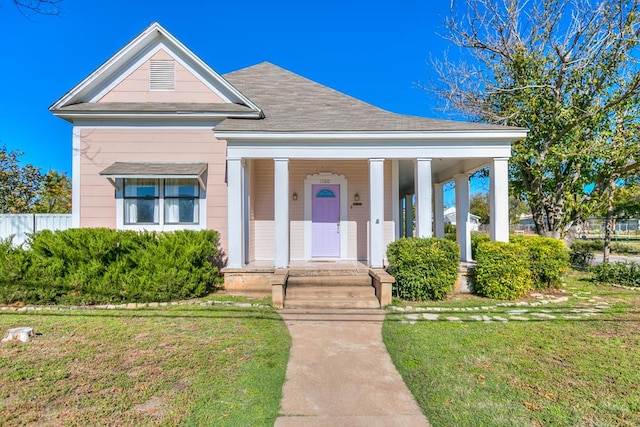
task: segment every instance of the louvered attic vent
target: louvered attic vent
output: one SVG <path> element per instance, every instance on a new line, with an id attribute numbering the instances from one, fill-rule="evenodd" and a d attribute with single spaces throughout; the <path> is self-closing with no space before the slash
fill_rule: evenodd
<path id="1" fill-rule="evenodd" d="M 149 88 L 153 91 L 169 91 L 174 90 L 175 82 L 175 65 L 174 61 L 162 60 L 151 60 L 150 63 Z"/>

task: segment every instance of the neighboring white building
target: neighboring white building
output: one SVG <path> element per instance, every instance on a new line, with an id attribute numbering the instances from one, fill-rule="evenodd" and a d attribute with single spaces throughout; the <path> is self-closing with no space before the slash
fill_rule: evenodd
<path id="1" fill-rule="evenodd" d="M 456 207 L 449 207 L 444 210 L 444 222 L 449 223 L 455 226 L 456 224 Z M 469 217 L 470 227 L 471 231 L 478 231 L 480 224 L 480 217 L 476 215 L 469 213 Z"/>

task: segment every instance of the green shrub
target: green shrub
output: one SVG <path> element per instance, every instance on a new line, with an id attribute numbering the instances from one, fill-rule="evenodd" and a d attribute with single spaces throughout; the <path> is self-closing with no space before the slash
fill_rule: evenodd
<path id="1" fill-rule="evenodd" d="M 474 284 L 476 292 L 480 295 L 496 299 L 514 299 L 524 296 L 533 288 L 529 259 L 529 250 L 521 244 L 500 242 L 482 242 L 478 244 L 476 261 L 477 265 L 474 272 Z"/>
<path id="2" fill-rule="evenodd" d="M 171 233 L 157 233 L 112 230 L 108 229 L 71 229 L 57 232 L 45 231 L 33 234 L 29 241 L 29 250 L 0 248 L 7 256 L 4 262 L 0 262 L 0 272 L 8 284 L 0 294 L 0 302 L 86 304 L 118 302 L 142 302 L 163 301 L 201 296 L 213 290 L 219 280 L 218 269 L 219 262 L 218 233 L 212 230 L 194 231 L 178 231 Z"/>
<path id="3" fill-rule="evenodd" d="M 611 253 L 620 254 L 636 254 L 640 253 L 640 242 L 620 241 L 612 241 L 610 245 Z M 603 239 L 586 239 L 584 240 L 575 240 L 571 245 L 571 250 L 577 250 L 585 248 L 589 248 L 593 251 L 603 251 L 604 243 Z"/>
<path id="4" fill-rule="evenodd" d="M 389 244 L 387 251 L 389 263 L 388 272 L 396 278 L 394 286 L 395 294 L 402 299 L 417 301 L 444 299 L 452 290 L 457 278 L 459 259 L 459 251 L 456 244 L 446 239 L 434 238 L 403 238 Z"/>
<path id="5" fill-rule="evenodd" d="M 473 258 L 475 261 L 477 249 L 478 244 L 482 242 L 486 242 L 490 241 L 490 236 L 486 233 L 472 232 L 471 235 L 471 242 L 472 260 Z"/>
<path id="6" fill-rule="evenodd" d="M 444 238 L 455 243 L 456 241 L 457 243 L 457 236 L 455 231 L 450 233 L 445 233 Z"/>
<path id="7" fill-rule="evenodd" d="M 586 246 L 574 246 L 573 243 L 571 247 L 570 258 L 570 264 L 575 267 L 579 267 L 586 268 L 590 266 L 594 258 L 593 252 L 591 248 Z"/>
<path id="8" fill-rule="evenodd" d="M 522 245 L 528 249 L 529 253 L 529 259 L 534 289 L 538 289 L 557 288 L 561 286 L 561 280 L 563 275 L 568 271 L 569 265 L 569 256 L 568 249 L 562 240 L 539 236 L 511 236 L 511 241 Z"/>
<path id="9" fill-rule="evenodd" d="M 624 286 L 640 287 L 640 264 L 633 262 L 617 262 L 613 263 L 603 263 L 593 267 L 591 269 L 594 274 L 594 277 L 598 282 L 616 284 Z"/>

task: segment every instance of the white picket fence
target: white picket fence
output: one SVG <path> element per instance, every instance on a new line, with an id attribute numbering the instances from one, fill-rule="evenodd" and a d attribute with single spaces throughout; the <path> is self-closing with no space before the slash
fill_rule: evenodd
<path id="1" fill-rule="evenodd" d="M 63 230 L 71 228 L 72 219 L 70 214 L 0 214 L 0 239 L 5 239 L 13 235 L 14 236 L 12 241 L 15 246 L 21 245 L 27 240 L 28 234 L 43 230 Z"/>

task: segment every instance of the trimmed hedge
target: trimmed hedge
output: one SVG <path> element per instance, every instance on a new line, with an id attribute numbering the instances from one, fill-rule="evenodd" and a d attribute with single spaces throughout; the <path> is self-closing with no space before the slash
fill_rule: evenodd
<path id="1" fill-rule="evenodd" d="M 191 231 L 187 230 L 168 233 L 158 233 L 96 229 L 72 229 L 54 232 L 44 231 L 33 234 L 28 243 L 29 249 L 0 247 L 4 256 L 0 263 L 0 276 L 5 282 L 0 288 L 0 303 L 22 302 L 29 304 L 96 304 L 101 303 L 165 301 L 202 296 L 214 290 L 219 280 L 219 234 L 213 230 Z"/>
<path id="2" fill-rule="evenodd" d="M 389 244 L 387 250 L 387 255 L 389 263 L 388 271 L 396 280 L 394 287 L 395 295 L 406 300 L 419 301 L 444 299 L 452 290 L 457 278 L 459 259 L 459 252 L 456 244 L 446 239 L 434 238 L 403 238 Z"/>
<path id="3" fill-rule="evenodd" d="M 611 253 L 622 254 L 640 254 L 640 242 L 634 241 L 612 241 L 610 245 Z M 593 251 L 603 251 L 604 241 L 600 239 L 588 239 L 584 240 L 574 240 L 571 245 L 571 250 L 582 250 L 587 248 Z"/>
<path id="4" fill-rule="evenodd" d="M 558 288 L 562 285 L 561 278 L 569 270 L 569 254 L 568 249 L 562 240 L 539 236 L 529 236 L 525 237 L 517 236 L 511 236 L 510 241 L 525 246 L 529 252 L 529 259 L 531 270 L 534 289 Z"/>
<path id="5" fill-rule="evenodd" d="M 597 282 L 615 284 L 625 286 L 640 287 L 640 264 L 633 262 L 616 262 L 614 263 L 603 263 L 596 266 L 592 267 L 591 271 L 594 273 L 594 277 Z"/>
<path id="6" fill-rule="evenodd" d="M 476 292 L 480 295 L 496 299 L 515 299 L 523 296 L 533 289 L 533 285 L 528 248 L 518 243 L 492 242 L 480 242 L 477 247 L 476 267 L 474 271 L 474 284 Z"/>

